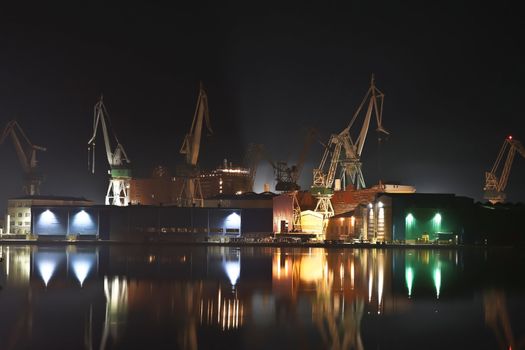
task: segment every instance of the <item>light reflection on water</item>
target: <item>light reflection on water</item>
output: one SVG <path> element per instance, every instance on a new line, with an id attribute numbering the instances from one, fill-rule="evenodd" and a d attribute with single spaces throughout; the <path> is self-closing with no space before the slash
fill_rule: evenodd
<path id="1" fill-rule="evenodd" d="M 101 349 L 154 347 L 191 349 L 206 348 L 247 348 L 254 349 L 279 348 L 293 349 L 438 348 L 429 339 L 436 336 L 448 348 L 486 348 L 518 346 L 525 330 L 519 321 L 525 306 L 524 288 L 521 282 L 502 272 L 501 266 L 523 267 L 523 259 L 507 252 L 408 249 L 404 250 L 370 249 L 273 248 L 122 246 L 13 246 L 0 246 L 4 261 L 0 266 L 0 310 L 9 310 L 0 313 L 0 349 L 39 347 Z M 476 340 L 467 342 L 466 331 Z"/>

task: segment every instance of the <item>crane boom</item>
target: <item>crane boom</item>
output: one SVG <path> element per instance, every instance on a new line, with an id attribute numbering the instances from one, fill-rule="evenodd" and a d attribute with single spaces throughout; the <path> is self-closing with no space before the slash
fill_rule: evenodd
<path id="1" fill-rule="evenodd" d="M 93 128 L 92 138 L 88 141 L 88 167 L 91 161 L 91 172 L 95 173 L 95 152 L 96 140 L 99 124 L 102 129 L 102 132 L 107 160 L 110 168 L 110 179 L 105 201 L 106 205 L 128 206 L 130 200 L 129 195 L 129 191 L 131 176 L 130 161 L 122 145 L 119 141 L 113 129 L 112 134 L 116 146 L 113 150 L 111 144 L 112 144 L 107 123 L 110 123 L 109 114 L 103 102 L 102 95 L 94 107 Z"/>
<path id="2" fill-rule="evenodd" d="M 203 207 L 203 200 L 199 177 L 199 172 L 197 166 L 201 140 L 203 124 L 205 123 L 208 130 L 211 134 L 213 132 L 210 125 L 207 94 L 201 81 L 195 112 L 189 133 L 185 137 L 179 153 L 185 154 L 186 167 L 183 175 L 184 181 L 179 200 L 183 206 L 193 206 L 197 204 Z"/>
<path id="3" fill-rule="evenodd" d="M 131 163 L 122 145 L 119 141 L 115 133 L 113 131 L 113 135 L 116 145 L 113 151 L 111 147 L 111 142 L 107 125 L 109 121 L 109 115 L 103 101 L 102 95 L 100 99 L 96 104 L 95 103 L 93 125 L 93 133 L 91 139 L 87 142 L 92 148 L 93 155 L 92 172 L 94 172 L 95 166 L 94 158 L 95 156 L 95 141 L 97 136 L 98 126 L 101 125 L 108 164 L 112 167 L 122 166 L 126 163 Z"/>
<path id="4" fill-rule="evenodd" d="M 504 191 L 507 185 L 513 161 L 517 152 L 523 157 L 525 158 L 525 149 L 521 142 L 512 138 L 512 136 L 505 139 L 496 159 L 496 160 L 490 171 L 485 173 L 484 198 L 494 204 L 504 202 L 506 197 Z M 501 162 L 506 152 L 507 153 L 501 174 L 498 178 L 497 173 L 500 167 Z"/>
<path id="5" fill-rule="evenodd" d="M 32 144 L 27 136 L 16 120 L 12 120 L 6 125 L 0 138 L 0 144 L 2 144 L 9 135 L 12 140 L 19 160 L 25 174 L 25 183 L 23 188 L 26 195 L 36 195 L 40 194 L 40 186 L 43 178 L 38 169 L 36 155 L 36 151 L 46 151 L 45 147 Z"/>
<path id="6" fill-rule="evenodd" d="M 374 75 L 372 75 L 369 89 L 354 114 L 349 124 L 339 135 L 343 139 L 342 143 L 344 148 L 344 155 L 341 160 L 343 174 L 342 178 L 345 188 L 347 180 L 357 189 L 364 188 L 365 183 L 361 168 L 361 157 L 372 118 L 374 115 L 377 126 L 376 131 L 384 134 L 388 136 L 389 132 L 385 130 L 382 124 L 383 117 L 382 115 L 383 109 L 384 95 L 375 85 L 375 80 Z M 367 108 L 365 112 L 362 126 L 356 139 L 354 140 L 351 135 L 351 131 L 362 111 L 366 103 Z"/>
<path id="7" fill-rule="evenodd" d="M 200 85 L 198 98 L 193 120 L 191 125 L 190 132 L 186 135 L 181 148 L 180 153 L 186 155 L 186 163 L 193 166 L 197 165 L 198 158 L 200 149 L 200 145 L 202 133 L 202 126 L 205 119 L 206 126 L 210 133 L 213 132 L 210 125 L 207 95 L 201 81 Z"/>

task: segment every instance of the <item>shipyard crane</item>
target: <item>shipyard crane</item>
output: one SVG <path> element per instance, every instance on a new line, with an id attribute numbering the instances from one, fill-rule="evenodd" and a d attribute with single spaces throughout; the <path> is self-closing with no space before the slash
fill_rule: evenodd
<path id="1" fill-rule="evenodd" d="M 389 133 L 383 128 L 382 121 L 382 116 L 384 95 L 375 85 L 374 75 L 372 75 L 369 89 L 354 114 L 349 124 L 339 135 L 343 143 L 344 151 L 340 160 L 342 174 L 341 175 L 343 188 L 346 188 L 347 184 L 352 184 L 355 189 L 361 189 L 366 187 L 361 167 L 361 156 L 369 128 L 372 117 L 374 114 L 377 126 L 376 131 L 381 141 L 381 134 L 388 135 Z M 363 110 L 364 105 L 367 104 L 366 112 L 364 114 L 364 120 L 358 135 L 355 139 L 351 136 L 351 129 L 356 123 Z"/>
<path id="2" fill-rule="evenodd" d="M 377 126 L 376 131 L 379 135 L 379 140 L 381 140 L 381 134 L 387 135 L 389 134 L 382 125 L 382 115 L 384 95 L 375 85 L 374 75 L 372 75 L 369 89 L 368 90 L 353 116 L 348 126 L 338 134 L 332 134 L 326 146 L 319 166 L 313 169 L 313 184 L 310 190 L 312 195 L 317 199 L 315 211 L 321 213 L 324 219 L 323 228 L 323 233 L 326 228 L 327 223 L 327 219 L 334 215 L 334 211 L 331 201 L 334 192 L 333 186 L 337 169 L 340 164 L 341 167 L 343 188 L 346 188 L 347 180 L 353 185 L 355 189 L 361 189 L 365 187 L 364 179 L 361 168 L 361 156 L 364 146 L 373 114 L 376 120 Z M 364 120 L 358 135 L 354 140 L 351 134 L 352 128 L 356 123 L 366 103 L 368 106 L 364 115 Z M 327 163 L 330 158 L 329 164 Z"/>
<path id="3" fill-rule="evenodd" d="M 504 191 L 507 184 L 511 168 L 516 152 L 517 151 L 521 156 L 525 158 L 525 149 L 521 142 L 512 138 L 512 136 L 510 136 L 505 139 L 494 164 L 491 170 L 485 174 L 484 198 L 493 204 L 504 202 L 506 198 Z M 500 165 L 505 153 L 508 151 L 501 174 L 498 177 L 497 172 L 499 171 Z"/>
<path id="4" fill-rule="evenodd" d="M 37 151 L 46 151 L 46 147 L 39 146 L 32 144 L 16 120 L 14 120 L 9 122 L 4 129 L 0 141 L 1 145 L 7 137 L 11 136 L 16 152 L 23 169 L 25 176 L 23 190 L 26 195 L 34 196 L 40 194 L 40 186 L 43 180 L 43 176 L 39 170 L 36 155 Z"/>
<path id="5" fill-rule="evenodd" d="M 180 153 L 185 155 L 185 166 L 182 175 L 184 181 L 179 198 L 179 201 L 182 206 L 203 206 L 203 199 L 199 177 L 199 172 L 197 164 L 200 148 L 203 124 L 205 122 L 208 130 L 211 134 L 213 132 L 210 125 L 207 94 L 201 81 L 195 112 L 189 133 L 185 137 L 181 148 Z"/>
<path id="6" fill-rule="evenodd" d="M 325 146 L 325 150 L 318 167 L 313 169 L 313 184 L 310 190 L 312 195 L 318 200 L 314 211 L 321 213 L 323 216 L 325 226 L 327 223 L 327 219 L 334 215 L 334 210 L 331 201 L 333 194 L 333 185 L 341 151 L 344 141 L 340 135 L 333 134 Z M 326 173 L 324 169 L 328 166 Z M 328 160 L 329 160 L 329 164 L 327 165 Z"/>
<path id="7" fill-rule="evenodd" d="M 129 205 L 130 201 L 129 191 L 131 176 L 130 161 L 122 145 L 119 141 L 114 131 L 111 129 L 114 142 L 116 144 L 113 148 L 108 128 L 108 124 L 111 126 L 109 115 L 103 101 L 102 95 L 99 100 L 95 105 L 94 109 L 93 134 L 91 138 L 88 142 L 88 164 L 93 174 L 95 171 L 95 142 L 99 125 L 101 125 L 107 159 L 110 169 L 108 172 L 110 176 L 109 184 L 105 200 L 105 205 L 125 206 Z"/>

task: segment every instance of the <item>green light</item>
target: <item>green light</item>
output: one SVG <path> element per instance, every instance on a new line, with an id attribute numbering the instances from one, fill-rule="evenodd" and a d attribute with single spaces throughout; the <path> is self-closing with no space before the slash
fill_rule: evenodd
<path id="1" fill-rule="evenodd" d="M 407 226 L 409 226 L 413 225 L 414 221 L 415 220 L 413 215 L 410 212 L 406 217 L 405 221 Z"/>
<path id="2" fill-rule="evenodd" d="M 433 273 L 433 277 L 436 290 L 436 295 L 437 299 L 439 299 L 441 284 L 441 270 L 439 264 L 438 267 L 435 268 Z"/>
<path id="3" fill-rule="evenodd" d="M 440 213 L 436 213 L 433 219 L 433 220 L 436 225 L 440 225 L 442 220 L 442 217 Z"/>
<path id="4" fill-rule="evenodd" d="M 408 291 L 408 297 L 410 298 L 412 293 L 412 289 L 414 277 L 414 272 L 412 267 L 406 267 L 405 271 L 405 275 L 406 283 Z"/>

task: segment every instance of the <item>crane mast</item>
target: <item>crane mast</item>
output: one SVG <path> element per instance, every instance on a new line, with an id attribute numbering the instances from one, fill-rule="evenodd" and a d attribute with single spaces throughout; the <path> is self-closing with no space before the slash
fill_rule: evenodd
<path id="1" fill-rule="evenodd" d="M 517 152 L 523 157 L 525 158 L 525 149 L 521 142 L 512 138 L 512 136 L 505 139 L 494 164 L 491 170 L 485 174 L 484 198 L 493 204 L 504 202 L 506 198 L 506 194 L 504 193 L 508 180 L 513 161 Z M 502 170 L 501 175 L 497 175 L 502 160 L 507 150 L 508 152 Z"/>
<path id="2" fill-rule="evenodd" d="M 207 94 L 201 81 L 195 112 L 189 133 L 185 137 L 179 153 L 185 154 L 185 167 L 182 174 L 184 181 L 179 198 L 179 203 L 183 206 L 203 206 L 203 198 L 200 184 L 198 167 L 197 163 L 200 150 L 200 144 L 202 136 L 202 130 L 204 121 L 209 132 L 213 132 L 210 126 Z"/>
<path id="3" fill-rule="evenodd" d="M 326 227 L 328 218 L 334 216 L 334 210 L 331 201 L 334 192 L 332 187 L 335 179 L 335 175 L 341 152 L 343 141 L 340 135 L 333 134 L 330 138 L 327 144 L 320 163 L 318 167 L 313 169 L 313 185 L 310 190 L 312 195 L 318 200 L 314 211 L 321 213 L 324 219 L 323 232 Z M 326 172 L 324 172 L 328 159 L 331 159 Z"/>
<path id="4" fill-rule="evenodd" d="M 9 122 L 4 129 L 0 139 L 0 144 L 2 144 L 9 135 L 12 140 L 19 160 L 24 172 L 25 176 L 23 190 L 26 195 L 30 195 L 32 196 L 40 194 L 40 186 L 43 180 L 43 177 L 37 166 L 36 151 L 46 151 L 46 147 L 39 146 L 32 144 L 16 120 L 14 120 Z"/>
<path id="5" fill-rule="evenodd" d="M 105 205 L 125 206 L 129 205 L 130 201 L 129 191 L 131 176 L 130 161 L 122 145 L 119 141 L 113 130 L 112 135 L 116 146 L 112 149 L 111 142 L 112 144 L 107 123 L 110 123 L 109 115 L 103 101 L 102 95 L 100 99 L 94 106 L 93 133 L 91 138 L 88 142 L 88 166 L 93 174 L 95 171 L 95 151 L 97 132 L 100 124 L 102 131 L 107 160 L 110 170 L 108 171 L 110 178 L 105 200 Z"/>

